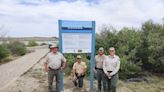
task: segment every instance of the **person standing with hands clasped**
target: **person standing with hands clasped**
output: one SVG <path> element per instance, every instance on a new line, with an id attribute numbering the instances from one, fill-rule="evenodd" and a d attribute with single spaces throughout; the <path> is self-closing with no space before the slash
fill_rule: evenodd
<path id="1" fill-rule="evenodd" d="M 107 92 L 116 92 L 116 88 L 118 77 L 118 72 L 120 68 L 120 58 L 116 55 L 115 54 L 115 48 L 114 47 L 110 47 L 109 50 L 109 54 L 106 58 L 103 63 L 103 70 L 106 76 L 107 86 Z"/>
<path id="2" fill-rule="evenodd" d="M 53 80 L 55 76 L 56 79 L 56 90 L 55 92 L 60 92 L 60 87 L 61 89 L 60 85 L 61 81 L 62 80 L 60 76 L 62 72 L 65 67 L 66 63 L 66 60 L 64 56 L 59 52 L 58 51 L 58 47 L 57 43 L 56 45 L 51 45 L 50 48 L 50 54 L 49 52 L 46 58 L 45 67 L 45 71 L 48 72 L 48 92 L 54 92 L 53 90 L 52 84 L 53 86 Z"/>
<path id="3" fill-rule="evenodd" d="M 94 71 L 97 79 L 98 85 L 97 84 L 98 88 L 97 92 L 101 92 L 105 92 L 106 90 L 106 84 L 105 75 L 103 71 L 103 63 L 105 59 L 106 55 L 104 55 L 104 51 L 103 47 L 100 47 L 98 50 L 98 55 L 95 56 L 95 67 Z M 103 87 L 103 91 L 102 91 L 102 87 Z"/>

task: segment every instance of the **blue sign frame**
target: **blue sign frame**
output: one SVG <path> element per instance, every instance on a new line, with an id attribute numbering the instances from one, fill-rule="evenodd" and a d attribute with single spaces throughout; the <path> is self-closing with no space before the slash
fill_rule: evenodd
<path id="1" fill-rule="evenodd" d="M 83 33 L 88 33 L 92 34 L 92 40 L 91 44 L 92 42 L 91 49 L 91 57 L 90 72 L 90 92 L 93 92 L 93 88 L 94 74 L 94 60 L 95 44 L 95 21 L 72 21 L 64 20 L 60 20 L 58 21 L 59 25 L 59 49 L 61 52 L 62 54 L 63 52 L 62 37 L 62 33 L 80 33 L 85 34 Z M 61 91 L 64 92 L 64 85 L 63 76 L 63 72 L 61 76 L 62 80 L 61 87 Z"/>

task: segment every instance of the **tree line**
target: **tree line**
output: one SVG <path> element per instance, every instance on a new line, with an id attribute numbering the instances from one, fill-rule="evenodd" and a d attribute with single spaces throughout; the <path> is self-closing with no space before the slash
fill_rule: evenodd
<path id="1" fill-rule="evenodd" d="M 119 55 L 121 59 L 121 63 L 120 76 L 121 78 L 125 78 L 136 77 L 143 74 L 145 70 L 146 71 L 153 73 L 164 73 L 164 24 L 154 23 L 153 21 L 149 20 L 142 24 L 141 28 L 138 29 L 134 28 L 130 28 L 126 27 L 121 29 L 122 30 L 117 30 L 112 27 L 108 26 L 103 26 L 101 29 L 100 33 L 95 35 L 97 36 L 95 37 L 96 41 L 96 50 L 100 47 L 104 47 L 106 50 L 106 52 L 104 53 L 108 54 L 107 49 L 112 46 L 116 48 L 116 52 L 118 56 Z"/>

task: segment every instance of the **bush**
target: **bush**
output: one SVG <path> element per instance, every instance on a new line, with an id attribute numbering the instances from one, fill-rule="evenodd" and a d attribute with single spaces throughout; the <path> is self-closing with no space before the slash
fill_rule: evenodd
<path id="1" fill-rule="evenodd" d="M 28 42 L 28 46 L 33 47 L 34 46 L 38 46 L 38 43 L 34 40 L 32 40 Z"/>
<path id="2" fill-rule="evenodd" d="M 142 61 L 143 65 L 142 63 L 142 67 L 145 71 L 146 70 L 150 72 L 157 73 L 164 73 L 164 26 L 162 24 L 152 23 L 154 22 L 150 20 L 150 21 L 145 22 L 142 26 L 142 36 L 143 34 L 142 38 L 141 36 L 142 42 L 139 47 L 138 46 L 137 52 L 135 56 L 137 57 L 139 61 Z"/>
<path id="3" fill-rule="evenodd" d="M 134 77 L 137 77 L 141 72 L 141 67 L 139 65 L 135 64 L 131 61 L 127 61 L 127 58 L 125 57 L 123 57 L 121 61 L 121 65 L 120 72 L 119 74 L 121 79 L 126 79 Z"/>
<path id="4" fill-rule="evenodd" d="M 12 42 L 8 44 L 8 48 L 14 56 L 15 55 L 16 55 L 20 56 L 26 54 L 27 50 L 25 45 L 23 43 L 16 41 L 14 42 Z"/>
<path id="5" fill-rule="evenodd" d="M 9 52 L 4 46 L 0 45 L 0 60 L 1 60 L 9 56 Z"/>
<path id="6" fill-rule="evenodd" d="M 47 45 L 46 43 L 41 43 L 40 46 Z"/>
<path id="7" fill-rule="evenodd" d="M 65 70 L 66 75 L 70 75 L 72 70 L 73 65 L 75 61 L 75 59 L 73 55 L 74 54 L 65 54 L 65 58 L 67 59 L 67 66 Z"/>

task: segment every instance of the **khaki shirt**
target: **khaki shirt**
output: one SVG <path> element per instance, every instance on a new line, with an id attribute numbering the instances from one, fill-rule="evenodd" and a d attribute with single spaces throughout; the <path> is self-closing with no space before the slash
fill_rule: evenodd
<path id="1" fill-rule="evenodd" d="M 101 55 L 96 55 L 95 58 L 95 64 L 96 68 L 104 69 L 103 68 L 103 61 L 104 61 L 106 56 L 105 55 L 99 56 Z"/>
<path id="2" fill-rule="evenodd" d="M 113 71 L 109 74 L 114 75 L 119 71 L 120 67 L 120 58 L 118 56 L 114 55 L 114 57 L 113 57 L 109 55 L 108 57 L 107 55 L 103 63 L 103 69 L 104 73 L 108 73 L 108 71 Z"/>
<path id="3" fill-rule="evenodd" d="M 61 66 L 62 62 L 66 62 L 66 60 L 64 56 L 59 52 L 55 53 L 50 52 L 47 56 L 46 58 L 46 62 L 44 62 L 48 64 L 48 68 L 49 67 L 53 69 L 59 69 Z"/>
<path id="4" fill-rule="evenodd" d="M 73 71 L 74 69 L 76 73 L 81 74 L 79 73 L 84 73 L 84 70 L 87 68 L 86 63 L 81 61 L 80 63 L 76 62 L 75 64 L 74 62 L 73 69 Z"/>

